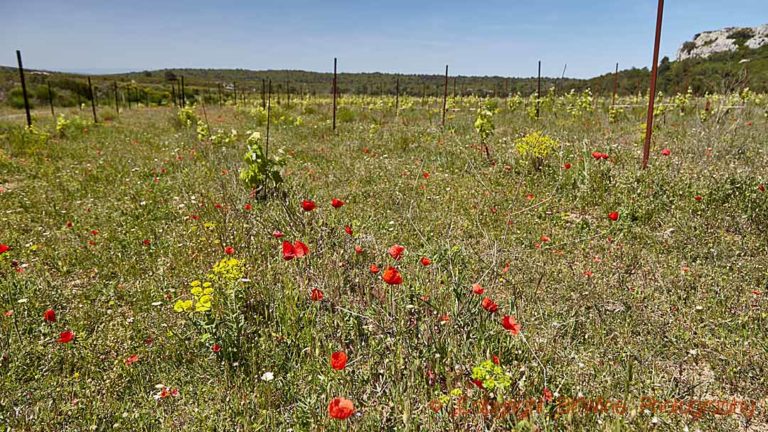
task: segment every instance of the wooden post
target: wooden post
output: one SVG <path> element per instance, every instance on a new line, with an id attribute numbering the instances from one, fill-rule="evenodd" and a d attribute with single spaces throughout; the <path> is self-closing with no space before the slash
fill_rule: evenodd
<path id="1" fill-rule="evenodd" d="M 617 61 L 615 68 L 614 79 L 614 83 L 612 97 L 611 108 L 613 108 L 615 104 L 616 96 L 617 98 L 618 82 L 618 72 L 619 64 Z"/>
<path id="2" fill-rule="evenodd" d="M 175 88 L 175 84 L 172 84 L 172 97 L 173 105 L 176 106 L 177 106 L 177 98 Z"/>
<path id="3" fill-rule="evenodd" d="M 116 113 L 119 117 L 119 107 L 118 90 L 118 86 L 116 82 L 117 81 L 113 82 L 114 86 L 114 97 Z"/>
<path id="4" fill-rule="evenodd" d="M 32 127 L 32 122 L 31 118 L 30 109 L 26 87 L 25 78 L 21 55 L 20 50 L 16 50 L 17 59 L 21 82 L 26 116 L 27 123 L 28 127 Z"/>
<path id="5" fill-rule="evenodd" d="M 400 91 L 399 80 L 399 76 L 396 80 L 396 118 L 399 114 L 399 95 Z"/>
<path id="6" fill-rule="evenodd" d="M 266 109 L 267 104 L 266 85 L 266 80 L 262 78 L 262 88 L 261 92 L 262 106 L 263 109 Z"/>
<path id="7" fill-rule="evenodd" d="M 539 59 L 538 64 L 538 71 L 537 90 L 536 111 L 536 118 L 539 119 L 540 115 L 540 110 L 541 88 L 541 62 Z"/>
<path id="8" fill-rule="evenodd" d="M 51 88 L 50 81 L 47 81 L 47 85 L 49 102 L 52 115 L 53 118 L 55 118 L 54 106 L 53 101 L 53 96 Z"/>
<path id="9" fill-rule="evenodd" d="M 446 65 L 445 68 L 444 92 L 443 104 L 442 109 L 442 122 L 441 124 L 443 128 L 445 126 L 446 110 L 447 106 L 448 84 L 448 65 Z"/>
<path id="10" fill-rule="evenodd" d="M 337 58 L 334 58 L 334 64 L 333 87 L 333 130 L 336 131 L 336 120 L 337 98 Z"/>
<path id="11" fill-rule="evenodd" d="M 181 79 L 181 95 L 182 107 L 186 107 L 185 85 L 184 81 L 184 77 L 182 74 Z"/>
<path id="12" fill-rule="evenodd" d="M 92 86 L 91 79 L 89 76 L 88 78 L 89 94 L 90 96 L 92 108 L 94 123 L 98 123 L 97 115 L 96 113 L 95 98 L 95 94 Z"/>
<path id="13" fill-rule="evenodd" d="M 663 15 L 664 0 L 658 0 L 657 19 L 654 45 L 653 60 L 649 93 L 649 99 L 646 124 L 646 131 L 644 144 L 643 148 L 642 169 L 646 169 L 649 161 L 651 140 L 652 136 L 653 125 L 654 105 L 656 93 L 656 85 L 658 70 L 658 61 Z"/>

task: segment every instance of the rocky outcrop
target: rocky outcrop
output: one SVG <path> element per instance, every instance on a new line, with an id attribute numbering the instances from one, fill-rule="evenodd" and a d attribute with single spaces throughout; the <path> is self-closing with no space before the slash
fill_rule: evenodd
<path id="1" fill-rule="evenodd" d="M 768 24 L 755 27 L 730 27 L 719 30 L 704 32 L 696 35 L 692 41 L 685 42 L 680 48 L 677 53 L 677 60 L 684 60 L 690 58 L 706 58 L 713 54 L 723 52 L 732 52 L 737 50 L 741 47 L 756 49 L 768 44 Z"/>

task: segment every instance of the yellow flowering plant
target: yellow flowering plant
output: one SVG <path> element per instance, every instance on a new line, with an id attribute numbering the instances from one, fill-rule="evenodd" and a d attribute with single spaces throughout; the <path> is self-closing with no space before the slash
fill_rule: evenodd
<path id="1" fill-rule="evenodd" d="M 185 316 L 191 324 L 197 328 L 200 333 L 198 340 L 203 345 L 216 345 L 221 349 L 214 351 L 225 359 L 234 363 L 240 360 L 243 329 L 245 320 L 242 314 L 242 306 L 244 302 L 244 296 L 242 292 L 242 282 L 245 275 L 245 269 L 243 263 L 235 258 L 227 257 L 216 262 L 202 280 L 194 280 L 190 282 L 188 292 L 176 301 L 173 307 L 174 311 Z"/>

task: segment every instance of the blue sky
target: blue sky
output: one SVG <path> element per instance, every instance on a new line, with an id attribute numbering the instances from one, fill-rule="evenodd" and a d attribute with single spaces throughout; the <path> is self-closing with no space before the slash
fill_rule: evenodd
<path id="1" fill-rule="evenodd" d="M 451 74 L 472 75 L 534 76 L 537 60 L 541 58 L 543 75 L 559 76 L 567 62 L 567 76 L 588 77 L 611 71 L 617 61 L 622 68 L 650 66 L 657 0 L 402 1 L 302 0 L 263 1 L 79 0 L 0 0 L 0 65 L 15 65 L 15 49 L 22 49 L 26 67 L 44 69 L 86 71 L 116 71 L 181 67 L 332 70 L 332 57 L 338 57 L 340 70 L 353 72 L 374 71 L 439 74 L 448 63 Z M 667 0 L 662 38 L 662 55 L 673 57 L 678 46 L 698 32 L 729 26 L 751 26 L 768 23 L 768 0 Z"/>

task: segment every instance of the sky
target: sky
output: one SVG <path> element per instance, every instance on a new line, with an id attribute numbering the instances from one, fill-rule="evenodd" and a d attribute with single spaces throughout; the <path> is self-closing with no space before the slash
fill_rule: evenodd
<path id="1" fill-rule="evenodd" d="M 316 71 L 332 71 L 334 57 L 338 58 L 340 72 L 380 72 L 442 74 L 447 63 L 450 75 L 536 76 L 538 59 L 544 76 L 560 76 L 567 63 L 566 77 L 586 78 L 613 71 L 616 62 L 623 68 L 651 66 L 657 0 L 505 0 L 480 1 L 464 0 L 421 1 L 315 0 L 208 1 L 191 0 L 0 0 L 0 65 L 16 66 L 15 50 L 21 49 L 25 68 L 100 73 L 176 68 L 298 69 Z M 697 33 L 729 26 L 754 26 L 768 23 L 768 0 L 666 0 L 660 55 L 674 59 L 677 48 Z"/>

